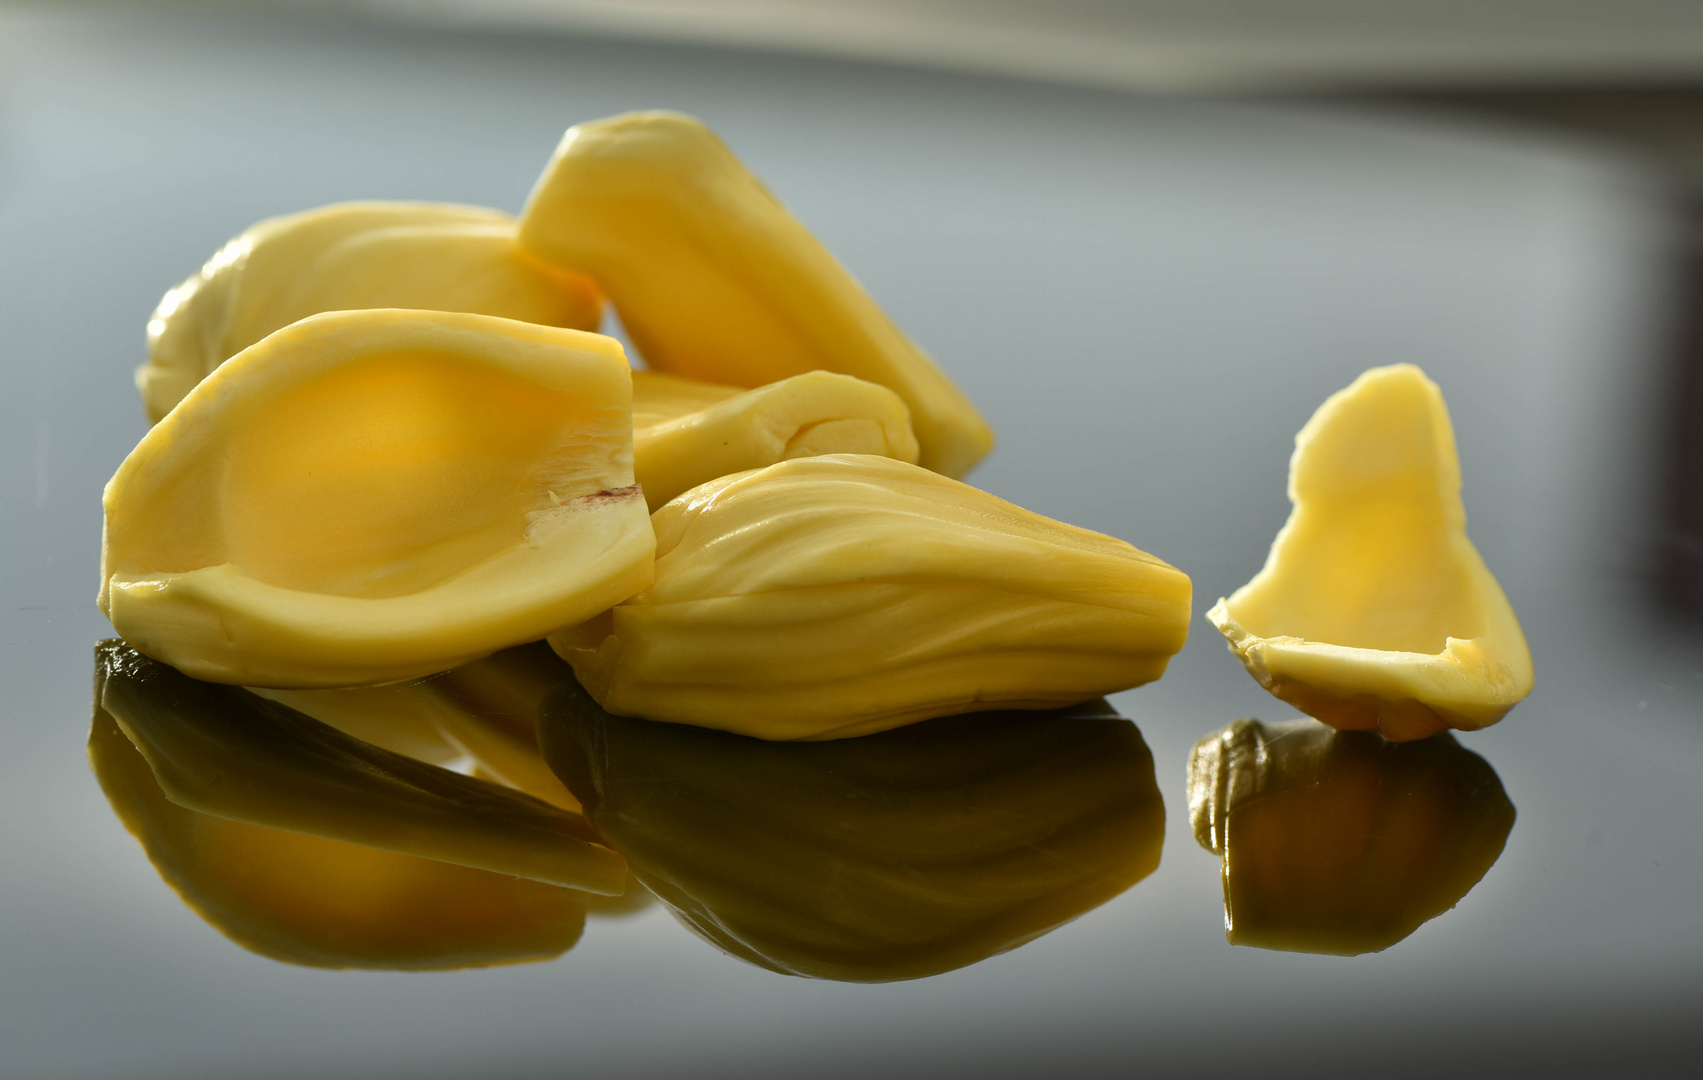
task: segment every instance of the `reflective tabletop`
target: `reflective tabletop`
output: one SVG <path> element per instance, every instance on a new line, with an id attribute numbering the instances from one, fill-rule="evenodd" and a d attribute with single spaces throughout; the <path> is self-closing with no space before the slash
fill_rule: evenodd
<path id="1" fill-rule="evenodd" d="M 1703 881 L 1703 620 L 1654 588 L 1670 386 L 1672 212 L 1663 179 L 1606 147 L 1505 125 L 1345 103 L 1174 100 L 776 55 L 293 19 L 54 15 L 0 6 L 0 316 L 5 754 L 0 760 L 0 1075 L 25 1077 L 1127 1075 L 1686 1074 L 1702 1048 L 1703 940 L 1693 914 Z M 783 744 L 605 714 L 543 646 L 524 646 L 439 676 L 367 691 L 254 692 L 199 683 L 127 649 L 96 609 L 103 484 L 148 426 L 131 380 L 159 296 L 254 220 L 345 199 L 432 199 L 516 209 L 566 126 L 651 106 L 685 109 L 706 119 L 976 401 L 1000 442 L 969 481 L 1024 508 L 1131 541 L 1191 575 L 1196 619 L 1162 680 L 1065 710 L 939 719 L 858 740 Z M 1518 613 L 1536 664 L 1536 691 L 1495 727 L 1398 745 L 1305 721 L 1248 677 L 1203 613 L 1257 572 L 1288 512 L 1284 481 L 1295 434 L 1320 403 L 1368 367 L 1417 363 L 1441 386 L 1455 424 L 1470 534 Z"/>

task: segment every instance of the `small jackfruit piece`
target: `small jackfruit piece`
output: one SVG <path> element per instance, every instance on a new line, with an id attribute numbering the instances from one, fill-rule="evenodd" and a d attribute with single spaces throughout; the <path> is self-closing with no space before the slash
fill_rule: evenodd
<path id="1" fill-rule="evenodd" d="M 156 423 L 217 365 L 271 333 L 305 317 L 325 311 L 389 307 L 469 312 L 584 330 L 598 329 L 602 297 L 587 277 L 546 265 L 526 254 L 516 243 L 516 221 L 507 214 L 477 207 L 410 202 L 357 202 L 332 205 L 259 222 L 226 244 L 195 274 L 165 294 L 148 324 L 149 361 L 137 369 L 136 382 L 151 420 Z"/>
<path id="2" fill-rule="evenodd" d="M 849 375 L 892 388 L 908 406 L 924 467 L 960 478 L 992 449 L 994 434 L 969 400 L 916 344 L 900 331 L 861 286 L 705 125 L 692 117 L 672 112 L 636 112 L 570 128 L 535 186 L 520 219 L 520 244 L 551 264 L 590 274 L 609 297 L 643 359 L 656 371 L 750 389 L 817 368 Z"/>
<path id="3" fill-rule="evenodd" d="M 586 893 L 506 875 L 195 812 L 167 800 L 144 757 L 97 702 L 88 745 L 91 766 L 114 811 L 166 884 L 202 919 L 244 949 L 286 963 L 332 969 L 441 970 L 543 961 L 558 957 L 578 942 L 587 912 Z"/>
<path id="4" fill-rule="evenodd" d="M 1472 730 L 1493 724 L 1531 691 L 1533 678 L 1531 655 L 1515 615 L 1502 590 L 1467 536 L 1458 458 L 1448 412 L 1438 387 L 1415 366 L 1401 365 L 1370 370 L 1325 402 L 1296 437 L 1288 488 L 1293 509 L 1259 574 L 1206 614 L 1250 673 L 1272 695 L 1343 731 L 1371 728 L 1396 741 L 1424 738 L 1448 728 Z"/>
<path id="5" fill-rule="evenodd" d="M 635 474 L 653 511 L 687 490 L 717 478 L 794 458 L 835 453 L 873 454 L 915 463 L 919 452 L 904 401 L 885 387 L 848 376 L 818 370 L 745 391 L 644 371 L 634 373 L 634 406 Z"/>
<path id="6" fill-rule="evenodd" d="M 828 980 L 878 982 L 920 978 L 959 968 L 1028 943 L 1117 896 L 1151 874 L 1159 862 L 1166 817 L 1150 754 L 1137 728 L 1100 700 L 1057 711 L 936 720 L 852 741 L 780 744 L 719 732 L 610 716 L 572 682 L 554 689 L 541 710 L 539 736 L 545 756 L 584 803 L 601 836 L 627 857 L 635 875 L 692 931 L 735 957 L 776 972 Z"/>
<path id="7" fill-rule="evenodd" d="M 1188 765 L 1188 794 L 1192 827 L 1200 846 L 1221 856 L 1226 934 L 1231 944 L 1286 951 L 1350 955 L 1379 951 L 1408 937 L 1423 923 L 1453 908 L 1499 859 L 1516 814 L 1490 764 L 1446 736 L 1396 745 L 1370 732 L 1338 732 L 1311 719 L 1271 725 L 1244 718 L 1196 743 Z"/>
<path id="8" fill-rule="evenodd" d="M 1048 709 L 1156 680 L 1186 638 L 1191 587 L 1187 575 L 1120 540 L 1046 519 L 964 484 L 903 462 L 866 455 L 827 455 L 793 460 L 712 481 L 678 498 L 653 515 L 658 555 L 654 585 L 613 610 L 547 639 L 602 706 L 617 714 L 718 728 L 766 739 L 833 739 L 865 734 L 947 714 L 1005 708 Z"/>
<path id="9" fill-rule="evenodd" d="M 605 846 L 583 817 L 517 792 L 380 749 L 244 689 L 196 681 L 114 639 L 96 647 L 96 700 L 147 760 L 164 795 L 175 804 L 197 812 L 592 892 L 618 895 L 625 884 L 625 860 Z"/>
<path id="10" fill-rule="evenodd" d="M 618 343 L 602 336 L 476 315 L 417 311 L 371 310 L 322 314 L 289 326 L 223 364 L 143 439 L 106 486 L 101 606 L 121 635 L 143 652 L 205 680 L 280 688 L 357 686 L 439 672 L 589 617 L 649 584 L 654 538 L 631 468 L 630 377 Z"/>
<path id="11" fill-rule="evenodd" d="M 547 689 L 572 677 L 571 670 L 541 642 L 509 649 L 432 677 L 372 687 L 313 690 L 250 689 L 256 693 L 382 748 L 440 765 L 471 759 L 477 775 L 528 794 L 554 806 L 577 812 L 580 805 L 549 769 L 537 751 L 535 731 L 538 705 Z"/>

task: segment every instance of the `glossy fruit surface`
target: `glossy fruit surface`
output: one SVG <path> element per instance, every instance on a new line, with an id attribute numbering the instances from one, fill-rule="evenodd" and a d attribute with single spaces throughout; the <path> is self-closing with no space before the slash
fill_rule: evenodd
<path id="1" fill-rule="evenodd" d="M 955 480 L 891 459 L 860 454 L 800 458 L 701 485 L 654 514 L 658 556 L 654 585 L 612 611 L 548 639 L 605 708 L 619 714 L 714 727 L 768 739 L 817 739 L 856 736 L 942 715 L 1002 708 L 1054 708 L 1158 679 L 1186 638 L 1191 584 L 1185 574 L 1123 541 L 1044 518 Z"/>
<path id="2" fill-rule="evenodd" d="M 590 275 L 608 295 L 644 361 L 655 370 L 707 382 L 752 388 L 817 369 L 850 375 L 891 388 L 908 406 L 924 466 L 952 477 L 961 477 L 992 449 L 993 433 L 964 393 L 891 320 L 827 249 L 754 177 L 717 136 L 695 118 L 672 112 L 638 112 L 578 125 L 569 130 L 534 188 L 521 218 L 520 244 L 551 264 Z"/>
<path id="3" fill-rule="evenodd" d="M 227 243 L 199 272 L 168 292 L 148 323 L 149 361 L 137 370 L 136 381 L 151 420 L 157 422 L 203 378 L 225 360 L 292 322 L 324 311 L 391 307 L 469 312 L 584 330 L 598 329 L 602 298 L 587 278 L 550 267 L 526 255 L 517 245 L 515 219 L 495 210 L 446 204 L 354 201 L 261 221 Z"/>
<path id="4" fill-rule="evenodd" d="M 602 336 L 476 315 L 398 310 L 327 313 L 290 325 L 219 367 L 139 443 L 106 487 L 101 606 L 122 636 L 144 652 L 201 679 L 273 687 L 329 687 L 371 684 L 438 672 L 592 616 L 649 584 L 654 538 L 632 473 L 629 372 L 617 342 Z"/>
<path id="5" fill-rule="evenodd" d="M 1252 676 L 1277 697 L 1338 729 L 1375 729 L 1393 740 L 1419 739 L 1449 728 L 1471 730 L 1493 724 L 1531 691 L 1533 677 L 1530 652 L 1508 600 L 1467 536 L 1454 436 L 1441 392 L 1418 368 L 1406 365 L 1370 370 L 1323 405 L 1297 436 L 1288 485 L 1293 509 L 1260 573 L 1207 614 Z"/>

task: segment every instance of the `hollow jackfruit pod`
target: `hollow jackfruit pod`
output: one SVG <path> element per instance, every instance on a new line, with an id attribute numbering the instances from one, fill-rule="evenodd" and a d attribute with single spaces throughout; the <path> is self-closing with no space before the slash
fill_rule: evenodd
<path id="1" fill-rule="evenodd" d="M 551 264 L 590 274 L 610 298 L 644 361 L 656 371 L 717 383 L 751 388 L 817 369 L 850 375 L 891 388 L 908 406 L 924 466 L 953 477 L 962 476 L 992 449 L 994 434 L 963 392 L 887 316 L 862 287 L 747 169 L 715 134 L 694 118 L 673 112 L 640 112 L 577 125 L 568 131 L 532 192 L 521 217 L 520 244 Z"/>
<path id="2" fill-rule="evenodd" d="M 1251 675 L 1272 694 L 1339 730 L 1375 729 L 1392 740 L 1422 739 L 1448 728 L 1472 730 L 1494 724 L 1530 692 L 1533 682 L 1532 658 L 1512 606 L 1467 535 L 1459 463 L 1450 419 L 1439 388 L 1416 367 L 1400 365 L 1368 371 L 1324 403 L 1296 437 L 1289 482 L 1292 515 L 1276 537 L 1263 570 L 1207 614 Z"/>
<path id="3" fill-rule="evenodd" d="M 828 455 L 794 460 L 704 484 L 654 514 L 659 553 L 652 587 L 596 619 L 550 636 L 551 646 L 573 665 L 582 684 L 611 713 L 725 729 L 766 739 L 824 739 L 861 735 L 937 716 L 1000 708 L 1053 708 L 1156 680 L 1186 638 L 1191 584 L 1185 574 L 1120 540 L 1050 520 L 903 461 L 862 455 Z"/>
<path id="4" fill-rule="evenodd" d="M 650 580 L 654 539 L 632 469 L 629 371 L 618 343 L 608 337 L 477 315 L 405 310 L 331 312 L 294 323 L 223 364 L 143 439 L 106 486 L 101 607 L 124 638 L 148 655 L 211 681 L 289 688 L 371 685 L 441 671 L 587 618 L 643 588 Z"/>
<path id="5" fill-rule="evenodd" d="M 149 360 L 136 371 L 136 382 L 151 420 L 157 422 L 220 363 L 286 325 L 325 311 L 392 307 L 467 312 L 583 330 L 596 330 L 601 317 L 601 295 L 588 278 L 541 263 L 517 246 L 515 219 L 496 210 L 448 204 L 355 201 L 260 221 L 227 243 L 201 269 L 165 295 L 148 323 Z"/>

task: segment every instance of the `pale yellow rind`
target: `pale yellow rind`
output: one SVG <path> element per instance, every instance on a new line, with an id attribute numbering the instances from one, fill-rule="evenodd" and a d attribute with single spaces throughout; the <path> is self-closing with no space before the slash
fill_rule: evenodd
<path id="1" fill-rule="evenodd" d="M 1534 678 L 1528 646 L 1504 593 L 1467 536 L 1454 437 L 1441 392 L 1417 367 L 1402 365 L 1369 371 L 1324 404 L 1297 437 L 1290 478 L 1291 517 L 1275 539 L 1265 567 L 1250 582 L 1211 609 L 1207 616 L 1254 678 L 1277 697 L 1339 729 L 1376 729 L 1394 741 L 1423 738 L 1449 728 L 1472 730 L 1493 724 L 1530 692 Z"/>
<path id="2" fill-rule="evenodd" d="M 993 448 L 993 434 L 969 400 L 888 317 L 858 283 L 701 122 L 679 113 L 643 111 L 578 125 L 569 130 L 535 187 L 521 218 L 520 244 L 552 264 L 590 274 L 607 293 L 643 358 L 655 370 L 713 383 L 755 387 L 815 369 L 844 373 L 891 388 L 907 403 L 924 467 L 961 477 Z"/>
<path id="3" fill-rule="evenodd" d="M 837 453 L 873 454 L 915 463 L 919 451 L 904 402 L 888 388 L 847 376 L 817 370 L 744 392 L 650 372 L 634 372 L 635 474 L 653 511 L 687 490 L 724 475 L 762 467 L 792 458 Z"/>
<path id="4" fill-rule="evenodd" d="M 542 264 L 517 246 L 515 219 L 495 210 L 447 204 L 355 201 L 262 221 L 229 242 L 198 272 L 165 294 L 148 325 L 149 361 L 136 371 L 136 384 L 155 423 L 221 362 L 288 324 L 323 311 L 390 307 L 468 312 L 593 331 L 601 319 L 601 297 L 589 278 Z"/>
<path id="5" fill-rule="evenodd" d="M 443 670 L 587 618 L 648 585 L 654 540 L 631 469 L 630 376 L 618 343 L 601 336 L 469 314 L 374 310 L 317 315 L 280 331 L 221 366 L 142 440 L 107 486 L 101 606 L 122 636 L 149 655 L 209 681 L 280 687 L 348 686 L 398 680 Z"/>
<path id="6" fill-rule="evenodd" d="M 843 739 L 942 715 L 1000 708 L 1051 708 L 1156 680 L 1186 637 L 1191 586 L 1185 574 L 1119 540 L 1042 518 L 971 487 L 903 462 L 861 454 L 799 458 L 705 484 L 673 501 L 652 517 L 658 540 L 657 576 L 651 588 L 593 622 L 552 635 L 549 643 L 572 664 L 582 684 L 609 712 L 724 729 L 768 739 Z"/>

